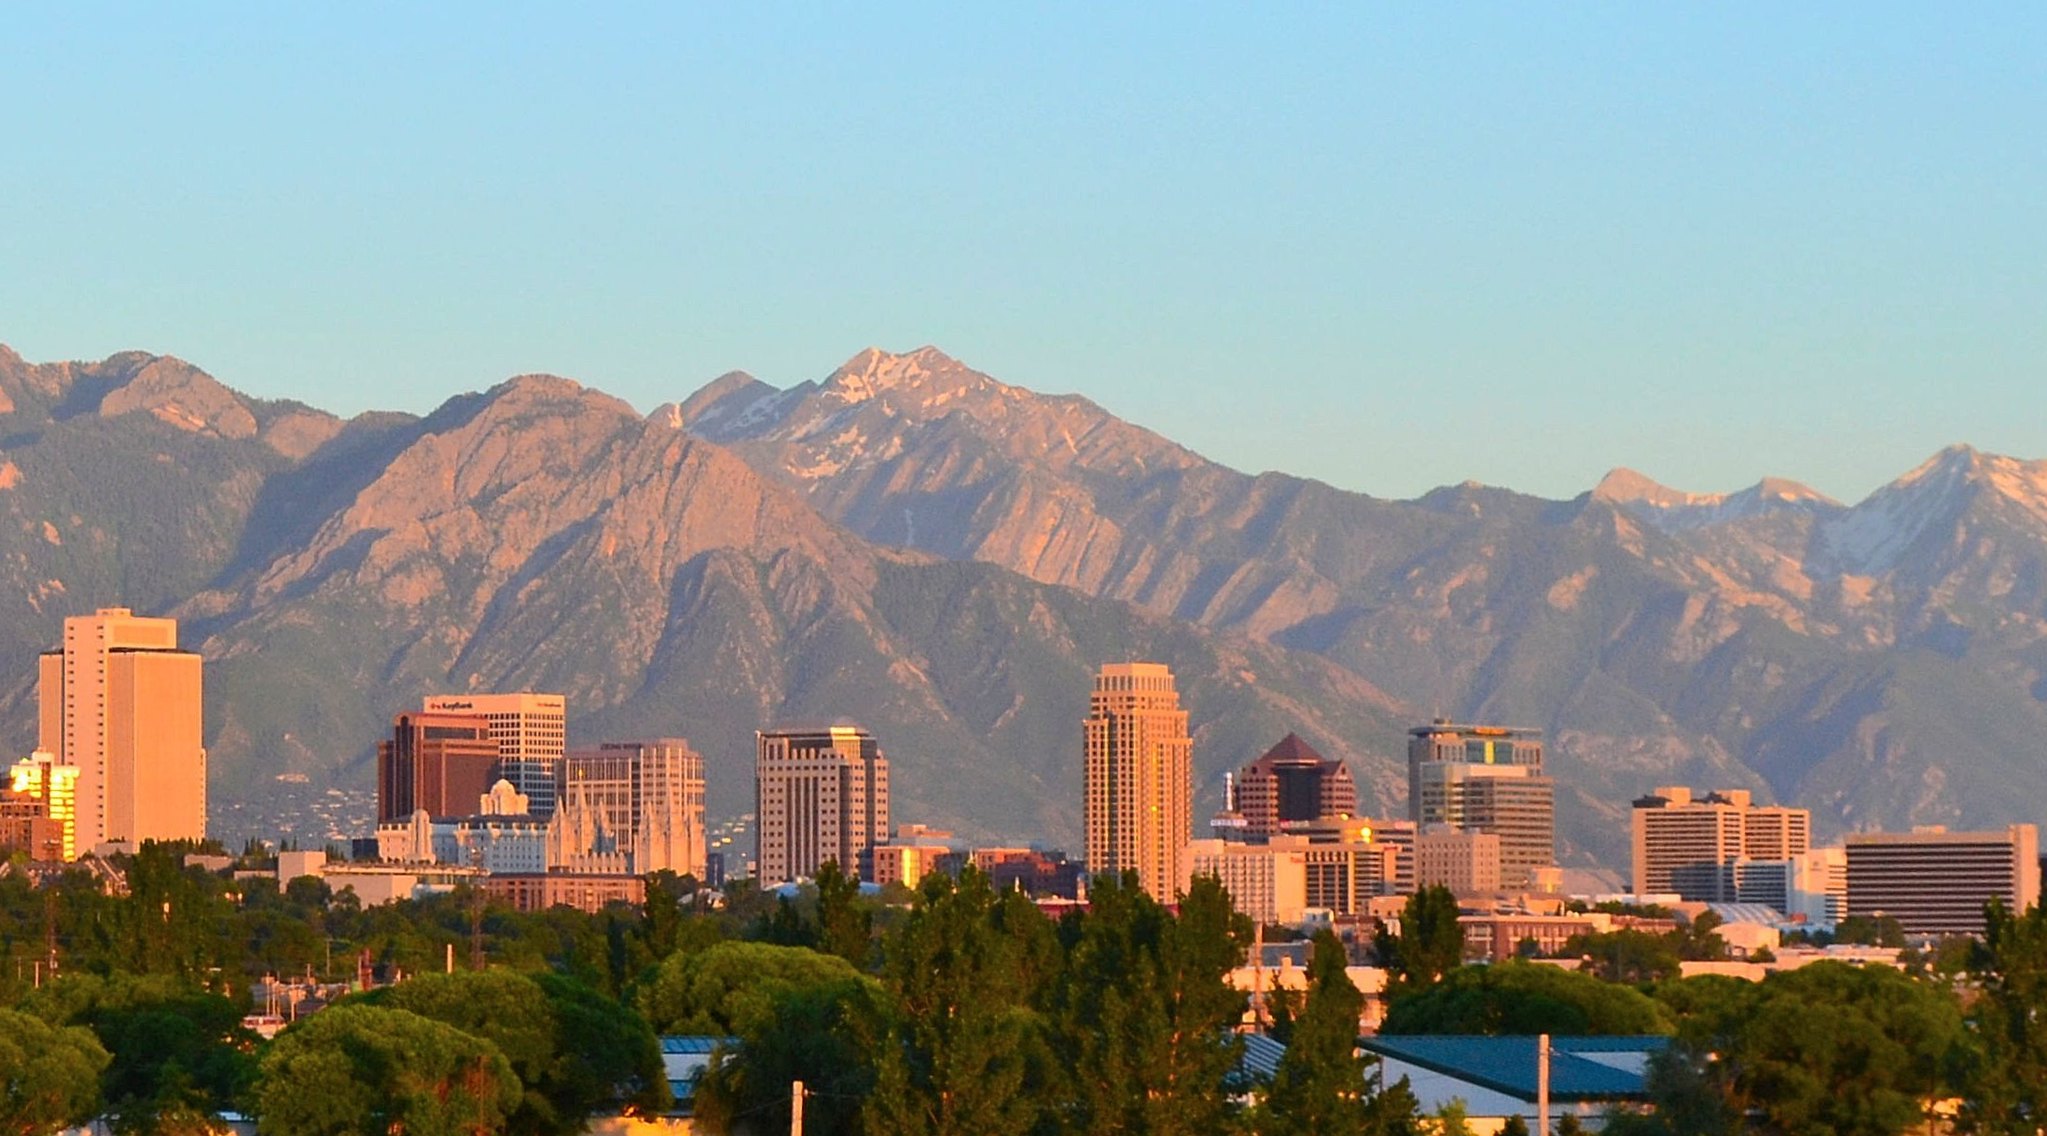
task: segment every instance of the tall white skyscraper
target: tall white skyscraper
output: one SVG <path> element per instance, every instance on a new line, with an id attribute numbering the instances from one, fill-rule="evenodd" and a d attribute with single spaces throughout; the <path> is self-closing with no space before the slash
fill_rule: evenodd
<path id="1" fill-rule="evenodd" d="M 135 616 L 126 608 L 109 608 L 65 620 L 62 647 L 42 654 L 39 664 L 39 749 L 51 754 L 57 764 L 76 768 L 75 850 L 81 854 L 107 841 L 202 839 L 206 832 L 207 766 L 202 740 L 202 661 L 196 653 L 178 650 L 176 620 Z"/>

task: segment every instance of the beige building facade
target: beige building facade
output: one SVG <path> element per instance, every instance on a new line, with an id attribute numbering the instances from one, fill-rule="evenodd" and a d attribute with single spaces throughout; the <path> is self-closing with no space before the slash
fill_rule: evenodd
<path id="1" fill-rule="evenodd" d="M 844 873 L 872 876 L 871 849 L 889 842 L 890 820 L 888 763 L 872 734 L 856 726 L 834 726 L 829 728 L 757 731 L 756 786 L 757 879 L 764 887 L 814 876 L 825 862 L 835 862 Z"/>
<path id="2" fill-rule="evenodd" d="M 207 760 L 202 741 L 202 660 L 196 653 L 178 650 L 176 620 L 135 616 L 128 608 L 109 608 L 65 620 L 62 647 L 41 656 L 39 667 L 38 749 L 51 754 L 56 764 L 77 768 L 73 851 L 80 854 L 103 842 L 118 841 L 137 845 L 146 840 L 203 839 L 206 829 Z"/>
<path id="3" fill-rule="evenodd" d="M 1665 786 L 1634 802 L 1631 817 L 1633 889 L 1643 895 L 1676 894 L 1689 901 L 1734 902 L 1740 898 L 1741 866 L 1747 861 L 1792 861 L 1810 851 L 1810 811 L 1802 808 L 1755 805 L 1749 791 L 1728 789 L 1698 795 L 1686 787 Z"/>
<path id="4" fill-rule="evenodd" d="M 561 859 L 548 866 L 573 866 L 580 857 L 607 848 L 625 855 L 632 875 L 663 871 L 703 878 L 706 859 L 704 762 L 683 738 L 664 738 L 644 741 L 606 743 L 594 749 L 570 752 L 562 762 L 557 811 L 563 821 L 553 829 L 562 835 Z"/>
<path id="5" fill-rule="evenodd" d="M 1500 837 L 1501 886 L 1510 890 L 1536 887 L 1555 873 L 1554 784 L 1544 772 L 1544 746 L 1538 731 L 1486 725 L 1469 725 L 1442 720 L 1409 731 L 1410 818 L 1419 825 L 1446 824 L 1463 831 L 1490 833 Z"/>
<path id="6" fill-rule="evenodd" d="M 1135 871 L 1140 887 L 1161 903 L 1172 903 L 1185 877 L 1184 852 L 1192 837 L 1192 744 L 1186 711 L 1181 708 L 1173 674 L 1161 663 L 1135 662 L 1103 665 L 1096 677 L 1088 716 L 1083 723 L 1084 761 L 1084 822 L 1087 870 L 1098 877 Z"/>

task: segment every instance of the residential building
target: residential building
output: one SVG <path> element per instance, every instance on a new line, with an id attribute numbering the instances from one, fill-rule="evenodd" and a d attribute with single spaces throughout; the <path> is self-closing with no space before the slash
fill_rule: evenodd
<path id="1" fill-rule="evenodd" d="M 41 656 L 39 666 L 38 749 L 77 771 L 73 849 L 78 855 L 103 842 L 204 839 L 206 828 L 207 761 L 202 742 L 202 657 L 177 648 L 177 623 L 174 619 L 138 617 L 124 607 L 65 619 L 62 646 Z"/>
<path id="2" fill-rule="evenodd" d="M 825 862 L 835 862 L 843 872 L 871 879 L 870 849 L 887 843 L 890 828 L 888 763 L 873 734 L 854 725 L 817 729 L 787 729 L 757 732 L 756 789 L 757 881 L 765 887 L 814 876 Z"/>
<path id="3" fill-rule="evenodd" d="M 704 812 L 705 786 L 703 758 L 682 739 L 665 738 L 645 741 L 605 743 L 593 750 L 574 750 L 564 758 L 557 792 L 558 812 L 573 813 L 560 828 L 566 840 L 553 866 L 559 866 L 605 842 L 625 855 L 632 875 L 664 871 L 704 878 L 706 851 Z"/>
<path id="4" fill-rule="evenodd" d="M 1747 861 L 1790 861 L 1810 851 L 1810 810 L 1799 808 L 1755 805 L 1748 790 L 1727 789 L 1696 795 L 1686 787 L 1660 787 L 1635 802 L 1631 812 L 1633 887 L 1638 894 L 1676 894 L 1691 902 L 1735 902 L 1739 896 L 1740 865 Z"/>
<path id="5" fill-rule="evenodd" d="M 1279 834 L 1288 823 L 1355 815 L 1357 807 L 1355 782 L 1344 763 L 1326 759 L 1292 732 L 1231 778 L 1227 808 L 1242 819 L 1237 829 L 1243 839 L 1262 840 Z"/>
<path id="6" fill-rule="evenodd" d="M 491 779 L 504 778 L 529 799 L 534 816 L 547 817 L 554 811 L 559 770 L 566 751 L 566 704 L 564 695 L 527 692 L 430 696 L 422 707 L 428 713 L 464 716 L 482 721 L 498 748 L 498 767 Z"/>
<path id="7" fill-rule="evenodd" d="M 1993 898 L 2001 899 L 2008 910 L 2018 912 L 2039 903 L 2041 886 L 2037 828 L 2030 824 L 2014 824 L 2001 831 L 1949 832 L 1939 827 L 1916 829 L 1910 834 L 1857 834 L 1846 837 L 1847 917 L 1891 915 L 1912 937 L 1983 933 L 1985 905 Z"/>
<path id="8" fill-rule="evenodd" d="M 1182 854 L 1192 836 L 1192 744 L 1186 711 L 1181 708 L 1172 672 L 1161 663 L 1135 662 L 1103 665 L 1095 680 L 1088 717 L 1084 720 L 1084 824 L 1088 872 L 1097 877 L 1134 871 L 1140 887 L 1161 903 L 1171 903 L 1185 876 Z"/>
<path id="9" fill-rule="evenodd" d="M 1409 731 L 1410 818 L 1419 825 L 1446 824 L 1463 831 L 1496 834 L 1501 842 L 1501 886 L 1509 890 L 1533 888 L 1554 876 L 1554 782 L 1544 774 L 1544 747 L 1538 731 L 1485 725 L 1465 725 L 1442 719 Z"/>
<path id="10" fill-rule="evenodd" d="M 415 812 L 425 811 L 430 817 L 463 817 L 477 812 L 481 798 L 498 778 L 499 742 L 491 736 L 490 724 L 474 715 L 459 713 L 411 712 L 394 717 L 391 737 L 378 744 L 378 818 L 380 823 L 407 823 Z"/>

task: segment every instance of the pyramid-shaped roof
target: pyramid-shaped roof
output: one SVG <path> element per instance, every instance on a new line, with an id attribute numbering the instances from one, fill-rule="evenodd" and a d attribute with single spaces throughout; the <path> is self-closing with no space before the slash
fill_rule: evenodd
<path id="1" fill-rule="evenodd" d="M 1252 764 L 1261 768 L 1284 764 L 1325 763 L 1326 759 L 1295 733 L 1290 732 Z"/>

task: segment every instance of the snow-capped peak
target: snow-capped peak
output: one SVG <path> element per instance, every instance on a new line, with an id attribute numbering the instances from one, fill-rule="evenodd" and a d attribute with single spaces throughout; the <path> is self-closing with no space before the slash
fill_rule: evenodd
<path id="1" fill-rule="evenodd" d="M 1870 576 L 1895 568 L 1904 553 L 1930 530 L 1952 528 L 1972 504 L 1988 492 L 2004 505 L 2047 529 L 2047 461 L 2030 461 L 1980 452 L 1967 445 L 1952 445 L 1874 493 L 1825 529 L 1825 545 L 1844 570 Z"/>

